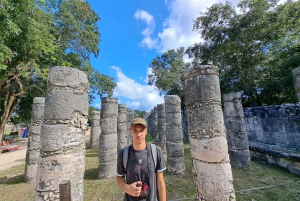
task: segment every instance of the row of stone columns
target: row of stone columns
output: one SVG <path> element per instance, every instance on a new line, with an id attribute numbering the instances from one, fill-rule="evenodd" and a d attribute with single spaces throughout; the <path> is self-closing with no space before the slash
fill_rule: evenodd
<path id="1" fill-rule="evenodd" d="M 148 131 L 154 139 L 156 144 L 161 147 L 163 151 L 167 154 L 167 169 L 170 173 L 174 174 L 178 174 L 183 173 L 185 169 L 184 158 L 183 134 L 182 130 L 181 99 L 176 95 L 166 95 L 164 104 L 159 104 L 152 109 L 147 118 L 148 126 Z"/>
<path id="2" fill-rule="evenodd" d="M 88 108 L 88 97 L 89 85 L 86 74 L 74 68 L 60 67 L 54 67 L 49 71 L 46 99 L 42 97 L 35 98 L 33 102 L 32 115 L 30 127 L 30 135 L 28 141 L 28 147 L 26 156 L 25 177 L 25 182 L 37 183 L 35 196 L 34 200 L 59 200 L 59 185 L 63 180 L 71 180 L 71 186 L 72 200 L 83 200 L 83 181 L 85 161 L 85 127 L 87 122 Z M 91 122 L 91 137 L 90 142 L 92 148 L 99 148 L 99 178 L 107 178 L 115 176 L 115 169 L 111 167 L 116 167 L 117 151 L 125 147 L 128 143 L 127 136 L 128 136 L 130 123 L 134 117 L 134 113 L 124 105 L 118 104 L 118 100 L 114 98 L 101 98 L 102 106 L 101 111 L 93 111 Z"/>
<path id="3" fill-rule="evenodd" d="M 88 112 L 88 99 L 89 85 L 86 74 L 76 69 L 63 67 L 54 67 L 49 71 L 47 93 L 43 112 L 43 98 L 34 99 L 32 119 L 30 129 L 31 135 L 29 139 L 25 173 L 27 182 L 37 181 L 35 200 L 59 200 L 59 184 L 64 180 L 70 180 L 72 185 L 72 200 L 83 200 L 83 180 L 85 160 L 85 142 L 84 138 Z M 227 143 L 222 110 L 218 72 L 218 68 L 214 66 L 195 66 L 184 73 L 185 85 L 185 95 L 188 112 L 188 119 L 189 137 L 196 193 L 199 200 L 203 200 L 205 195 L 216 195 L 211 200 L 236 200 L 233 191 L 231 166 L 229 158 L 233 161 L 233 165 L 239 167 L 249 167 L 250 163 L 247 137 L 244 127 L 243 114 L 240 99 L 240 94 L 224 94 L 224 110 L 225 124 L 227 128 Z M 100 124 L 102 132 L 99 138 L 99 178 L 107 178 L 115 175 L 114 168 L 116 164 L 117 150 L 125 146 L 126 138 L 120 137 L 125 129 L 125 123 L 129 124 L 134 117 L 133 113 L 127 110 L 125 119 L 125 105 L 119 105 L 116 98 L 103 98 L 101 111 Z M 166 146 L 168 171 L 177 174 L 184 171 L 184 157 L 181 111 L 180 107 L 181 103 L 179 97 L 167 95 L 165 99 L 165 105 L 161 104 L 154 110 L 154 118 L 157 118 L 157 128 L 158 132 L 153 134 L 162 148 L 164 143 L 164 124 L 166 131 Z M 300 70 L 293 70 L 296 92 L 298 93 L 296 85 Z M 98 127 L 98 113 L 94 113 L 92 127 Z M 33 171 L 37 167 L 37 174 L 36 178 L 28 172 Z M 118 146 L 118 134 L 120 140 L 125 144 Z M 40 151 L 39 159 L 37 163 L 37 156 Z M 40 143 L 38 134 L 40 132 Z"/>

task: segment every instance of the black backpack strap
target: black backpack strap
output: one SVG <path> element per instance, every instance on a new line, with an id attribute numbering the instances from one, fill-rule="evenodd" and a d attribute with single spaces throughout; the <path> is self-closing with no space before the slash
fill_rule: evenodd
<path id="1" fill-rule="evenodd" d="M 126 146 L 123 150 L 123 165 L 124 167 L 126 173 L 127 171 L 127 166 L 128 158 L 129 150 L 129 146 Z"/>

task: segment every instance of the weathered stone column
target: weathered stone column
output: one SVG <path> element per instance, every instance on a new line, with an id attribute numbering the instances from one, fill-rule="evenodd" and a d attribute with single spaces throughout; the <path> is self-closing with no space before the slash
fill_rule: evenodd
<path id="1" fill-rule="evenodd" d="M 227 137 L 228 149 L 230 158 L 231 166 L 241 168 L 246 168 L 250 167 L 251 163 L 250 158 L 249 146 L 247 133 L 243 109 L 241 99 L 241 93 L 239 92 L 237 93 L 223 94 L 224 108 L 225 124 Z"/>
<path id="2" fill-rule="evenodd" d="M 188 140 L 188 119 L 187 121 L 188 115 L 187 109 L 185 106 L 184 109 L 182 111 L 182 125 L 183 135 L 185 140 Z"/>
<path id="3" fill-rule="evenodd" d="M 148 129 L 147 127 L 148 132 L 152 137 L 154 139 L 153 133 L 152 128 L 153 130 L 153 111 L 154 111 L 152 108 L 149 114 L 147 123 Z"/>
<path id="4" fill-rule="evenodd" d="M 40 155 L 40 138 L 41 124 L 43 123 L 44 119 L 44 112 L 45 98 L 43 97 L 37 97 L 33 99 L 33 101 L 31 119 L 31 123 L 29 128 L 29 132 L 30 134 L 28 140 L 27 151 L 26 155 L 25 174 L 25 182 L 28 183 L 36 183 L 38 162 Z"/>
<path id="5" fill-rule="evenodd" d="M 74 68 L 60 66 L 51 68 L 48 75 L 47 94 L 45 99 L 44 118 L 44 122 L 41 127 L 41 156 L 38 167 L 36 192 L 35 197 L 35 201 L 54 200 L 59 200 L 59 184 L 65 180 L 70 180 L 71 186 L 72 201 L 82 201 L 84 190 L 83 180 L 85 168 L 85 131 L 88 114 L 89 82 L 85 73 Z"/>
<path id="6" fill-rule="evenodd" d="M 190 147 L 192 161 L 196 195 L 199 200 L 225 200 L 223 201 L 235 200 L 235 194 L 230 192 L 234 191 L 232 174 L 228 151 L 223 115 L 221 107 L 221 99 L 218 68 L 215 66 L 205 65 L 203 66 L 199 65 L 187 70 L 184 72 L 185 86 L 185 103 L 188 109 L 188 123 Z M 215 196 L 200 198 L 202 196 L 206 196 L 208 195 L 215 195 Z"/>
<path id="7" fill-rule="evenodd" d="M 181 102 L 180 98 L 176 95 L 168 95 L 164 97 L 165 101 L 165 105 L 166 127 L 166 139 L 167 161 L 167 169 L 170 173 L 177 174 L 183 173 L 185 169 L 184 155 L 183 138 L 182 127 L 181 106 Z"/>
<path id="8" fill-rule="evenodd" d="M 99 148 L 99 139 L 101 134 L 100 119 L 100 111 L 92 111 L 91 118 L 91 128 L 90 143 L 90 147 L 93 148 Z"/>
<path id="9" fill-rule="evenodd" d="M 153 117 L 152 122 L 153 120 L 152 125 L 152 127 L 153 137 L 155 141 L 156 144 L 158 141 L 158 129 L 157 131 L 158 127 L 157 129 L 158 124 L 157 111 L 157 106 L 155 106 L 153 110 Z"/>
<path id="10" fill-rule="evenodd" d="M 132 137 L 130 133 L 130 130 L 131 122 L 134 118 L 134 114 L 132 110 L 133 109 L 127 108 L 127 119 L 126 117 L 127 121 L 127 145 L 133 144 L 132 143 Z"/>
<path id="11" fill-rule="evenodd" d="M 117 134 L 117 127 L 118 105 L 118 100 L 115 98 L 108 98 L 106 97 L 101 99 L 101 114 L 100 123 L 102 131 L 99 142 L 99 179 L 115 177 L 115 169 L 117 162 L 117 141 L 118 143 Z"/>
<path id="12" fill-rule="evenodd" d="M 157 125 L 158 141 L 157 145 L 160 146 L 164 153 L 165 151 L 166 153 L 166 126 L 165 109 L 165 105 L 163 104 L 158 104 L 157 107 Z"/>
<path id="13" fill-rule="evenodd" d="M 300 102 L 300 67 L 298 67 L 292 70 L 293 77 L 294 87 L 298 100 L 299 104 Z"/>
<path id="14" fill-rule="evenodd" d="M 128 137 L 127 119 L 127 114 L 126 105 L 124 104 L 119 104 L 118 106 L 118 110 L 117 127 L 118 140 L 118 144 L 117 148 L 118 152 L 124 148 L 128 143 L 127 137 Z"/>

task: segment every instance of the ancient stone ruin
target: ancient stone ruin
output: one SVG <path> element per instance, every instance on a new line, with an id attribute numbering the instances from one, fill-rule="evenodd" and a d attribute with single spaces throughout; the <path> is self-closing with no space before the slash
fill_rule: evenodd
<path id="1" fill-rule="evenodd" d="M 99 148 L 99 139 L 101 134 L 100 119 L 100 111 L 92 111 L 91 118 L 91 126 L 90 143 L 90 147 L 93 148 Z"/>
<path id="2" fill-rule="evenodd" d="M 236 92 L 238 93 L 223 94 L 224 108 L 224 116 L 227 138 L 228 146 L 228 150 L 230 158 L 231 166 L 241 168 L 246 168 L 250 167 L 251 163 L 250 156 L 248 139 L 246 126 L 245 122 L 244 113 L 241 100 L 241 92 Z"/>
<path id="3" fill-rule="evenodd" d="M 115 98 L 110 98 L 106 97 L 101 99 L 101 112 L 100 123 L 102 131 L 99 142 L 99 168 L 98 177 L 99 179 L 108 178 L 114 177 L 116 173 L 116 169 L 111 167 L 116 167 L 117 163 L 117 146 L 118 142 L 117 135 L 117 128 L 118 106 L 118 100 Z"/>
<path id="4" fill-rule="evenodd" d="M 165 154 L 166 150 L 166 124 L 165 109 L 165 105 L 163 104 L 158 104 L 157 107 L 157 132 L 158 136 L 157 139 L 158 139 L 156 144 L 161 147 L 162 150 Z"/>
<path id="5" fill-rule="evenodd" d="M 128 138 L 129 132 L 127 126 L 127 112 L 126 105 L 124 104 L 119 104 L 118 107 L 117 127 L 118 143 L 117 148 L 118 152 L 124 148 L 128 143 L 127 136 Z"/>
<path id="6" fill-rule="evenodd" d="M 44 119 L 44 114 L 45 98 L 43 97 L 37 97 L 33 99 L 33 101 L 31 119 L 31 121 L 29 129 L 30 135 L 29 134 L 27 149 L 25 165 L 25 182 L 28 183 L 36 183 L 36 179 L 37 173 L 38 163 L 40 155 L 40 138 L 41 124 L 43 123 Z"/>
<path id="7" fill-rule="evenodd" d="M 235 193 L 234 193 L 232 172 L 230 163 L 222 110 L 221 105 L 221 99 L 218 68 L 216 66 L 204 65 L 205 66 L 195 65 L 193 68 L 189 69 L 184 72 L 185 85 L 185 103 L 188 109 L 188 122 L 190 149 L 192 161 L 192 169 L 194 177 L 196 195 L 198 200 L 235 200 Z M 209 195 L 211 197 L 201 197 Z M 220 194 L 221 191 L 225 194 Z"/>
<path id="8" fill-rule="evenodd" d="M 40 158 L 38 166 L 36 192 L 34 201 L 55 200 L 59 200 L 59 184 L 65 180 L 70 180 L 71 184 L 72 201 L 83 201 L 84 186 L 83 182 L 84 178 L 85 164 L 85 132 L 88 114 L 89 82 L 85 73 L 74 68 L 57 66 L 50 69 L 47 82 L 47 94 L 45 99 L 44 118 L 44 122 L 41 127 L 41 145 Z"/>
<path id="9" fill-rule="evenodd" d="M 294 88 L 299 102 L 300 104 L 300 67 L 293 69 L 292 71 L 294 84 Z"/>
<path id="10" fill-rule="evenodd" d="M 147 122 L 148 129 L 147 129 L 149 134 L 151 135 L 154 140 L 155 138 L 154 134 L 153 136 L 154 131 L 152 131 L 154 126 L 155 126 L 153 118 L 154 118 L 154 109 L 150 109 L 152 110 L 150 111 L 148 116 L 146 120 Z"/>
<path id="11" fill-rule="evenodd" d="M 244 112 L 249 142 L 249 147 L 252 160 L 260 161 L 288 169 L 291 172 L 300 176 L 300 137 L 299 133 L 300 129 L 300 113 L 299 104 L 283 104 L 281 105 L 265 106 L 246 108 Z"/>
<path id="12" fill-rule="evenodd" d="M 181 111 L 181 102 L 180 98 L 176 95 L 166 95 L 165 98 L 165 105 L 166 127 L 166 139 L 167 161 L 167 169 L 170 173 L 177 174 L 183 173 L 185 169 L 184 157 L 183 136 L 181 122 L 182 122 Z"/>
<path id="13" fill-rule="evenodd" d="M 134 118 L 134 112 L 131 110 L 133 109 L 127 108 L 127 128 L 128 132 L 127 139 L 127 145 L 130 145 L 132 142 L 132 137 L 130 133 L 129 132 L 131 124 L 131 122 Z"/>

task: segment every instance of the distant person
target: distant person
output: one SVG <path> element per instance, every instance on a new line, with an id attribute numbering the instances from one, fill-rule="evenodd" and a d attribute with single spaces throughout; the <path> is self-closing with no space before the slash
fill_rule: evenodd
<path id="1" fill-rule="evenodd" d="M 123 201 L 166 201 L 166 187 L 163 175 L 163 172 L 166 168 L 161 148 L 155 145 L 154 146 L 149 143 L 146 143 L 147 125 L 144 119 L 140 118 L 137 118 L 132 120 L 130 128 L 130 133 L 132 136 L 132 144 L 120 151 L 118 155 L 117 166 L 117 173 L 116 180 L 117 184 L 125 193 Z M 126 160 L 127 157 L 126 167 L 124 167 L 124 163 L 123 156 Z M 127 155 L 129 156 L 124 156 L 124 152 L 129 154 Z M 152 151 L 152 148 L 157 149 Z"/>

